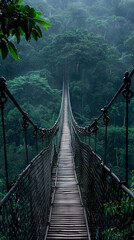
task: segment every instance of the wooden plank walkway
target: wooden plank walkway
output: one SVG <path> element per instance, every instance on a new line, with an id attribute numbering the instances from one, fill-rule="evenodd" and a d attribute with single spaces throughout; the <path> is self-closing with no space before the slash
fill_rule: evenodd
<path id="1" fill-rule="evenodd" d="M 75 239 L 76 240 L 89 240 L 90 238 L 87 229 L 85 216 L 84 209 L 82 205 L 75 174 L 74 169 L 74 165 L 71 144 L 71 140 L 70 131 L 68 123 L 67 108 L 67 100 L 65 96 L 64 120 L 60 150 L 58 160 L 58 168 L 56 184 L 55 194 L 52 211 L 51 219 L 49 228 L 46 240 L 51 240 L 58 239 L 67 240 L 67 239 L 71 240 Z"/>

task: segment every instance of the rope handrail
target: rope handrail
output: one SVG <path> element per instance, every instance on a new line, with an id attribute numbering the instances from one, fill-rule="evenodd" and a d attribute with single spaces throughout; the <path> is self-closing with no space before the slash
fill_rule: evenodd
<path id="1" fill-rule="evenodd" d="M 22 109 L 16 100 L 8 89 L 7 87 L 6 80 L 3 76 L 1 79 L 0 77 L 0 91 L 5 92 L 7 95 L 11 100 L 22 115 L 26 121 L 28 121 L 35 129 L 43 132 L 45 136 L 46 134 L 47 136 L 52 134 L 55 130 L 58 124 L 60 118 L 61 108 L 58 116 L 58 117 L 56 121 L 52 127 L 51 128 L 47 128 L 47 129 L 39 127 L 34 123 L 33 122 L 28 116 L 28 114 L 22 110 Z M 62 109 L 62 106 L 61 107 Z"/>
<path id="2" fill-rule="evenodd" d="M 39 127 L 29 118 L 27 113 L 23 111 L 23 110 L 19 104 L 9 90 L 8 91 L 6 80 L 4 77 L 1 77 L 0 80 L 0 106 L 2 119 L 3 139 L 4 152 L 5 170 L 6 180 L 6 184 L 7 192 L 9 189 L 8 165 L 7 158 L 7 145 L 5 125 L 4 110 L 5 103 L 7 102 L 7 96 L 11 100 L 22 116 L 23 121 L 22 124 L 22 128 L 24 128 L 20 131 L 24 131 L 25 152 L 26 156 L 26 165 L 30 164 L 29 163 L 28 143 L 27 129 L 28 129 L 30 123 L 33 128 L 33 138 L 35 138 L 36 142 L 36 153 L 37 155 L 39 151 L 38 148 L 38 135 L 42 140 L 42 148 L 43 146 L 43 137 L 47 138 L 46 139 L 47 146 L 50 141 L 50 138 L 58 131 L 61 115 L 62 110 L 63 106 L 64 94 L 64 86 L 63 84 L 62 98 L 61 105 L 58 117 L 56 121 L 52 127 L 50 128 L 43 128 Z"/>
<path id="3" fill-rule="evenodd" d="M 107 174 L 111 176 L 122 189 L 123 191 L 127 193 L 130 197 L 134 199 L 134 194 L 129 188 L 125 186 L 125 182 L 123 182 L 115 175 L 117 174 L 114 174 L 111 170 L 111 169 L 106 166 L 101 158 L 94 152 L 91 153 L 95 156 L 96 156 L 99 162 L 100 166 L 103 166 L 101 167 L 105 170 Z"/>
<path id="4" fill-rule="evenodd" d="M 123 82 L 120 87 L 111 100 L 108 105 L 101 109 L 101 113 L 102 112 L 98 118 L 93 121 L 90 125 L 84 127 L 80 127 L 76 122 L 73 115 L 71 107 L 70 99 L 69 90 L 68 91 L 69 105 L 71 118 L 73 127 L 74 127 L 78 134 L 85 136 L 89 136 L 89 145 L 90 143 L 90 135 L 93 133 L 95 133 L 95 147 L 94 151 L 96 152 L 96 144 L 97 138 L 98 124 L 99 120 L 103 117 L 103 119 L 105 127 L 105 145 L 104 149 L 105 149 L 104 161 L 106 165 L 107 157 L 107 129 L 109 121 L 110 120 L 108 116 L 108 111 L 111 106 L 117 98 L 122 91 L 123 96 L 126 100 L 126 145 L 125 143 L 126 148 L 125 151 L 126 151 L 125 155 L 126 171 L 126 184 L 128 187 L 128 105 L 130 101 L 130 100 L 133 96 L 133 92 L 130 88 L 131 84 L 131 79 L 134 74 L 134 68 L 129 75 L 129 72 L 126 72 L 123 79 Z"/>
<path id="5" fill-rule="evenodd" d="M 3 198 L 0 202 L 0 207 L 4 204 L 5 204 L 8 199 L 11 195 L 21 179 L 22 177 L 23 179 L 23 176 L 27 174 L 29 170 L 32 166 L 36 158 L 34 158 L 30 163 L 21 173 L 15 182 L 12 187 Z M 41 152 L 39 155 L 40 155 L 43 153 Z"/>
<path id="6" fill-rule="evenodd" d="M 124 88 L 125 89 L 126 87 L 129 89 L 125 90 L 129 92 L 127 93 L 129 98 L 130 99 L 133 95 L 133 93 L 131 89 L 130 88 L 131 82 L 131 78 L 134 74 L 134 68 L 130 74 L 127 72 L 126 71 L 125 75 L 123 79 L 123 83 L 122 84 L 114 96 L 111 100 L 108 105 L 101 109 L 102 112 L 98 118 L 96 119 L 95 120 L 92 124 L 88 126 L 88 131 L 90 131 L 90 129 L 92 133 L 92 128 L 95 126 L 93 125 L 97 125 L 98 121 L 106 114 L 108 110 L 111 106 L 113 103 L 117 98 Z"/>
<path id="7" fill-rule="evenodd" d="M 125 186 L 125 183 L 120 180 L 116 175 L 117 174 L 114 174 L 111 170 L 111 169 L 106 166 L 101 158 L 94 152 L 91 153 L 95 156 L 96 156 L 99 162 L 100 166 L 102 166 L 104 170 L 105 170 L 107 174 L 111 176 L 122 189 L 122 191 L 123 189 L 125 193 L 126 192 L 130 197 L 134 199 L 134 194 L 129 188 Z"/>
<path id="8" fill-rule="evenodd" d="M 120 185 L 121 189 L 132 198 L 134 199 L 134 195 L 132 191 L 127 187 L 126 187 L 122 181 L 110 170 L 112 169 L 110 169 L 105 165 L 103 165 L 104 169 L 107 173 L 108 174 L 115 180 L 118 185 Z"/>
<path id="9" fill-rule="evenodd" d="M 106 114 L 108 110 L 111 106 L 113 103 L 117 98 L 122 91 L 123 89 L 127 88 L 129 88 L 124 91 L 128 91 L 128 95 L 129 99 L 133 96 L 133 93 L 131 89 L 130 88 L 131 82 L 131 78 L 134 74 L 134 68 L 131 73 L 126 72 L 124 78 L 123 77 L 123 82 L 118 90 L 114 96 L 111 100 L 108 105 L 101 109 L 102 112 L 99 117 L 92 122 L 92 123 L 87 126 L 82 127 L 78 125 L 74 118 L 73 114 L 72 113 L 72 109 L 71 112 L 71 116 L 73 125 L 79 133 L 83 134 L 85 136 L 89 136 L 89 135 L 97 130 L 97 124 L 100 119 Z M 69 105 L 71 105 L 70 100 L 70 94 L 69 97 Z M 69 92 L 68 93 L 69 95 Z"/>

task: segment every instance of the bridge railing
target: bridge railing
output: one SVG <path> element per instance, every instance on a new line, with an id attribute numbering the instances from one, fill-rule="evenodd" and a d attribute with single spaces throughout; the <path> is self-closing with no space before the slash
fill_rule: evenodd
<path id="1" fill-rule="evenodd" d="M 104 163 L 107 164 L 107 155 L 109 147 L 108 144 L 108 127 L 110 119 L 109 116 L 109 109 L 114 105 L 121 92 L 126 102 L 124 121 L 124 126 L 123 131 L 125 132 L 124 137 L 124 142 L 122 147 L 125 148 L 124 154 L 125 170 L 125 179 L 121 179 L 126 182 L 125 183 L 127 187 L 128 185 L 128 173 L 129 163 L 128 165 L 129 157 L 129 151 L 128 153 L 129 146 L 128 141 L 129 143 L 129 106 L 130 100 L 133 96 L 133 92 L 130 87 L 131 87 L 131 78 L 134 74 L 134 70 L 129 74 L 127 71 L 123 79 L 123 82 L 118 90 L 114 96 L 109 103 L 105 107 L 101 109 L 101 113 L 99 117 L 95 119 L 92 123 L 87 126 L 83 127 L 80 127 L 76 122 L 73 116 L 72 117 L 72 123 L 76 131 L 81 140 L 87 143 L 92 146 L 95 152 L 97 151 L 98 129 L 99 131 L 99 127 L 103 133 L 101 133 L 101 135 L 103 134 L 104 135 L 104 139 L 100 138 L 103 143 L 104 141 L 104 146 L 100 147 L 104 149 L 104 154 L 102 154 L 103 160 L 104 158 Z M 102 126 L 105 126 L 105 130 L 102 130 Z M 93 144 L 93 137 L 91 136 L 94 136 L 94 147 Z M 115 153 L 113 154 L 117 154 L 117 152 L 112 151 Z"/>
<path id="2" fill-rule="evenodd" d="M 7 88 L 6 84 L 4 79 L 2 78 L 0 82 L 1 91 L 0 100 L 2 114 L 3 128 L 4 126 L 4 105 L 7 100 L 7 96 L 11 99 L 17 108 L 21 113 L 23 117 L 24 122 L 25 136 L 27 135 L 27 127 L 30 123 L 34 127 L 35 133 L 40 132 L 43 137 L 49 137 L 49 141 L 47 145 L 44 150 L 40 151 L 34 159 L 28 164 L 26 168 L 19 176 L 11 188 L 3 199 L 0 203 L 0 239 L 25 240 L 44 239 L 45 233 L 47 229 L 51 198 L 52 190 L 52 181 L 53 167 L 57 160 L 57 154 L 59 150 L 63 119 L 64 93 L 64 86 L 63 89 L 62 100 L 60 112 L 58 118 L 53 127 L 49 129 L 39 128 L 35 125 L 23 111 L 10 92 Z M 6 134 L 4 128 L 3 133 L 5 148 L 5 155 L 6 153 Z M 6 158 L 5 160 L 6 164 L 8 163 Z M 6 170 L 8 175 L 8 167 Z M 7 181 L 7 183 L 7 189 L 9 186 Z"/>
<path id="3" fill-rule="evenodd" d="M 112 104 L 114 100 L 124 88 L 127 97 L 126 104 L 128 109 L 128 101 L 132 95 L 130 88 L 130 79 L 134 72 L 134 70 L 130 75 L 126 74 L 122 85 L 117 93 L 111 101 L 109 105 L 105 108 L 99 118 L 95 120 L 92 124 L 87 127 L 79 127 L 74 118 L 72 113 L 69 92 L 68 90 L 68 100 L 69 102 L 68 107 L 70 127 L 72 139 L 72 145 L 75 163 L 75 167 L 84 205 L 86 210 L 90 233 L 93 240 L 106 240 L 110 239 L 125 240 L 134 239 L 134 195 L 120 180 L 108 167 L 104 164 L 105 160 L 103 161 L 88 144 L 83 141 L 86 136 L 90 137 L 91 134 L 96 132 L 98 128 L 97 123 L 102 117 L 106 117 L 107 121 L 107 112 L 109 108 Z M 126 138 L 128 138 L 128 126 L 126 126 Z"/>

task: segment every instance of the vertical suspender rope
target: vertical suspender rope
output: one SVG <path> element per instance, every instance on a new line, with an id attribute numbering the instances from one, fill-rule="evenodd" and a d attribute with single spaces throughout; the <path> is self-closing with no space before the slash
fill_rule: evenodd
<path id="1" fill-rule="evenodd" d="M 104 109 L 106 109 L 106 107 L 105 107 L 100 110 L 103 112 L 104 112 L 104 117 L 103 118 L 105 129 L 105 147 L 104 162 L 106 166 L 107 160 L 107 136 L 108 138 L 107 134 L 108 130 L 107 132 L 108 128 L 107 130 L 108 126 L 108 124 L 109 120 L 110 120 L 108 116 L 107 117 L 108 111 Z"/>
<path id="2" fill-rule="evenodd" d="M 4 106 L 5 105 L 1 106 L 2 121 L 2 125 L 3 135 L 4 151 L 5 166 L 5 170 L 6 180 L 6 186 L 8 192 L 9 189 L 9 185 L 8 170 L 7 156 L 7 152 L 6 139 L 5 127 L 4 116 Z"/>
<path id="3" fill-rule="evenodd" d="M 8 170 L 7 154 L 6 138 L 5 126 L 4 115 L 4 105 L 7 101 L 7 97 L 5 93 L 5 91 L 7 87 L 5 78 L 0 78 L 0 105 L 1 111 L 2 127 L 3 136 L 4 150 L 4 154 L 5 168 L 6 184 L 7 192 L 9 189 L 9 185 Z"/>
<path id="4" fill-rule="evenodd" d="M 36 154 L 38 154 L 38 129 L 36 125 L 35 128 L 33 131 L 33 137 L 35 138 L 36 142 Z"/>
<path id="5" fill-rule="evenodd" d="M 130 101 L 130 100 L 133 96 L 133 92 L 130 88 L 131 84 L 131 80 L 129 76 L 129 73 L 128 72 L 125 74 L 124 81 L 126 84 L 125 89 L 123 91 L 123 96 L 126 100 L 126 152 L 125 156 L 126 166 L 126 186 L 128 186 L 128 128 L 129 112 L 128 108 Z"/>
<path id="6" fill-rule="evenodd" d="M 22 125 L 24 133 L 25 139 L 25 144 L 26 158 L 26 166 L 27 166 L 29 162 L 28 157 L 28 151 L 27 138 L 27 129 L 29 126 L 28 122 L 27 121 L 27 116 L 26 112 L 24 117 L 23 115 L 23 124 Z"/>

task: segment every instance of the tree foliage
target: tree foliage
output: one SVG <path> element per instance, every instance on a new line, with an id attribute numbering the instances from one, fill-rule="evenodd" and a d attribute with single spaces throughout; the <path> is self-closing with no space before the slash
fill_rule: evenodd
<path id="1" fill-rule="evenodd" d="M 37 11 L 33 8 L 32 8 L 28 5 L 23 5 L 20 3 L 24 0 L 1 0 L 0 5 L 0 51 L 4 60 L 7 56 L 9 51 L 15 60 L 19 60 L 17 53 L 17 50 L 13 42 L 14 36 L 17 40 L 18 45 L 20 42 L 21 36 L 25 35 L 25 37 L 26 41 L 30 41 L 31 37 L 33 37 L 35 41 L 42 37 L 42 32 L 38 24 L 42 26 L 47 31 L 49 26 L 50 28 L 50 24 L 44 19 L 40 16 L 41 12 Z"/>

